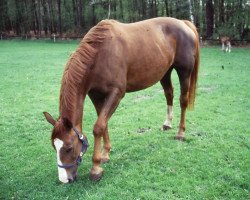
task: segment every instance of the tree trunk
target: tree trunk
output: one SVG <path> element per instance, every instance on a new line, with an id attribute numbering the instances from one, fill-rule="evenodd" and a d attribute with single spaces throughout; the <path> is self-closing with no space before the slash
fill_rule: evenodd
<path id="1" fill-rule="evenodd" d="M 46 34 L 47 34 L 51 31 L 49 31 L 50 29 L 49 25 L 50 19 L 48 5 L 47 1 L 43 1 L 42 4 L 43 9 L 44 13 L 44 29 Z"/>
<path id="2" fill-rule="evenodd" d="M 166 16 L 170 16 L 169 14 L 169 10 L 168 6 L 169 8 L 168 4 L 168 0 L 165 0 L 165 6 L 166 12 Z"/>
<path id="3" fill-rule="evenodd" d="M 151 0 L 150 7 L 151 8 L 150 11 L 150 17 L 152 18 L 157 16 L 157 9 L 156 0 Z"/>
<path id="4" fill-rule="evenodd" d="M 116 0 L 114 0 L 112 3 L 112 7 L 113 13 L 112 14 L 112 18 L 115 19 L 117 18 L 117 4 Z"/>
<path id="5" fill-rule="evenodd" d="M 82 0 L 79 0 L 78 8 L 79 12 L 79 16 L 78 16 L 79 18 L 78 23 L 79 21 L 78 26 L 81 31 L 82 30 L 84 26 L 83 10 L 83 4 Z"/>
<path id="6" fill-rule="evenodd" d="M 18 36 L 21 32 L 21 27 L 20 25 L 22 24 L 20 24 L 22 20 L 22 17 L 20 11 L 20 2 L 17 0 L 15 0 L 16 9 L 15 12 L 15 27 L 16 33 Z"/>
<path id="7" fill-rule="evenodd" d="M 123 11 L 123 5 L 122 0 L 119 0 L 119 6 L 120 12 L 119 17 L 121 20 L 122 22 L 124 18 Z"/>
<path id="8" fill-rule="evenodd" d="M 38 25 L 38 33 L 41 38 L 41 32 L 43 28 L 42 18 L 41 11 L 41 4 L 40 0 L 36 0 L 37 11 Z"/>
<path id="9" fill-rule="evenodd" d="M 54 12 L 52 2 L 52 0 L 48 0 L 48 10 L 49 14 L 50 18 L 49 16 L 50 20 L 50 29 L 51 33 L 55 33 L 56 31 L 54 20 Z"/>
<path id="10" fill-rule="evenodd" d="M 34 34 L 37 34 L 37 30 L 39 29 L 38 26 L 38 22 L 37 9 L 36 0 L 32 0 L 32 6 L 33 16 L 33 20 L 31 21 L 33 21 L 32 25 L 33 23 L 32 30 L 33 32 L 34 30 Z"/>
<path id="11" fill-rule="evenodd" d="M 192 0 L 188 0 L 189 9 L 190 19 L 193 24 L 194 22 L 193 9 L 193 7 L 191 1 Z"/>
<path id="12" fill-rule="evenodd" d="M 142 19 L 144 19 L 148 16 L 145 15 L 147 15 L 146 11 L 147 7 L 147 2 L 144 1 L 146 0 L 142 0 L 141 2 L 142 6 Z"/>
<path id="13" fill-rule="evenodd" d="M 200 0 L 194 0 L 193 3 L 194 1 L 193 9 L 194 13 L 193 11 L 194 17 L 194 21 L 197 28 L 200 28 L 201 20 L 202 22 L 201 15 L 201 9 Z"/>
<path id="14" fill-rule="evenodd" d="M 213 34 L 214 17 L 214 10 L 212 0 L 207 0 L 206 3 L 206 24 L 207 22 L 206 36 L 207 38 L 211 38 Z"/>
<path id="15" fill-rule="evenodd" d="M 92 26 L 96 25 L 96 21 L 95 8 L 95 4 L 92 4 Z"/>
<path id="16" fill-rule="evenodd" d="M 61 37 L 62 33 L 62 29 L 61 16 L 61 0 L 57 0 L 58 10 L 58 31 Z"/>
<path id="17" fill-rule="evenodd" d="M 224 14 L 225 16 L 224 0 L 220 0 L 219 3 L 219 20 L 220 24 L 224 24 L 225 23 L 225 19 Z"/>
<path id="18" fill-rule="evenodd" d="M 108 17 L 106 18 L 110 19 L 111 9 L 111 1 L 109 0 L 108 3 Z"/>
<path id="19" fill-rule="evenodd" d="M 181 4 L 180 0 L 176 0 L 176 12 L 174 17 L 179 18 L 181 18 L 180 14 L 181 12 L 180 4 Z"/>
<path id="20" fill-rule="evenodd" d="M 0 2 L 0 33 L 1 35 L 3 31 L 9 31 L 10 29 L 9 19 L 8 12 L 8 5 L 7 0 L 3 0 L 1 1 Z"/>

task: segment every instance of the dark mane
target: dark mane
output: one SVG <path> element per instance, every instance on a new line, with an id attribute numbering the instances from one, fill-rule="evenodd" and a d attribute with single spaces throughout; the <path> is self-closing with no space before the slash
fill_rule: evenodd
<path id="1" fill-rule="evenodd" d="M 109 24 L 108 20 L 103 20 L 94 27 L 88 32 L 80 43 L 78 48 L 71 56 L 69 60 L 66 65 L 63 76 L 61 85 L 60 98 L 60 108 L 59 106 L 60 114 L 64 114 L 61 112 L 66 109 L 67 115 L 70 116 L 74 110 L 75 103 L 77 91 L 84 83 L 85 77 L 88 69 L 93 63 L 93 61 L 98 51 L 99 47 L 103 42 L 106 37 L 107 33 L 109 29 Z"/>

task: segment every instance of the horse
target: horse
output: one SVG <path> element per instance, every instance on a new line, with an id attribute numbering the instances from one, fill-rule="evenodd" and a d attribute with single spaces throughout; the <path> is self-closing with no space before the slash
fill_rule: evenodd
<path id="1" fill-rule="evenodd" d="M 172 128 L 173 108 L 173 88 L 171 80 L 171 73 L 174 68 L 177 72 L 180 83 L 180 100 L 181 114 L 178 132 L 175 139 L 183 140 L 185 131 L 185 116 L 187 108 L 193 108 L 195 98 L 198 75 L 200 53 L 199 38 L 196 28 L 191 22 L 167 17 L 159 17 L 138 22 L 127 24 L 112 20 L 103 20 L 89 30 L 80 43 L 78 48 L 71 56 L 66 64 L 62 79 L 59 102 L 59 117 L 56 121 L 48 112 L 44 112 L 45 117 L 49 123 L 53 125 L 51 140 L 52 145 L 57 153 L 57 157 L 59 180 L 64 183 L 73 182 L 77 176 L 77 169 L 82 159 L 82 155 L 86 152 L 88 145 L 87 137 L 82 132 L 82 127 L 84 104 L 84 100 L 88 94 L 96 110 L 98 116 L 93 128 L 94 142 L 94 150 L 92 160 L 92 167 L 90 171 L 90 179 L 94 181 L 102 179 L 103 171 L 101 164 L 109 161 L 109 154 L 111 147 L 108 130 L 108 121 L 116 109 L 126 92 L 132 92 L 144 89 L 149 87 L 160 81 L 163 88 L 167 104 L 167 110 L 166 119 L 161 130 L 167 130 Z M 101 152 L 101 143 L 103 137 L 103 149 Z"/>
<path id="2" fill-rule="evenodd" d="M 222 45 L 222 51 L 227 52 L 229 52 L 230 54 L 231 50 L 231 41 L 230 37 L 226 36 L 222 36 L 221 38 L 220 36 L 220 40 Z"/>

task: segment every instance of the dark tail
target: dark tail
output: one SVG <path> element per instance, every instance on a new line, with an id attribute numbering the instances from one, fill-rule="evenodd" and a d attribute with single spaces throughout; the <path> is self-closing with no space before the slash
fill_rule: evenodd
<path id="1" fill-rule="evenodd" d="M 189 109 L 193 109 L 194 108 L 194 104 L 195 100 L 196 92 L 197 85 L 198 75 L 200 60 L 200 48 L 199 39 L 199 35 L 197 31 L 195 26 L 189 21 L 184 20 L 185 24 L 191 28 L 195 34 L 196 36 L 196 42 L 195 40 L 196 46 L 195 62 L 194 67 L 191 76 L 189 92 L 189 100 L 188 107 Z"/>

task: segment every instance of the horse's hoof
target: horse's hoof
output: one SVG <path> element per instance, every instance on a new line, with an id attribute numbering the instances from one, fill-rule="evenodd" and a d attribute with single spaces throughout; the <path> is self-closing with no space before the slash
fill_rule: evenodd
<path id="1" fill-rule="evenodd" d="M 162 131 L 164 131 L 172 129 L 172 127 L 168 125 L 163 125 L 162 127 Z"/>
<path id="2" fill-rule="evenodd" d="M 96 182 L 101 180 L 103 174 L 103 170 L 101 173 L 97 174 L 90 174 L 89 178 L 91 181 L 95 181 Z"/>
<path id="3" fill-rule="evenodd" d="M 102 177 L 103 173 L 103 169 L 100 167 L 93 167 L 91 171 L 90 172 L 90 177 L 89 175 L 90 180 L 95 181 L 99 181 Z"/>
<path id="4" fill-rule="evenodd" d="M 185 141 L 185 137 L 180 135 L 178 135 L 174 137 L 176 138 L 174 139 L 181 141 Z"/>

